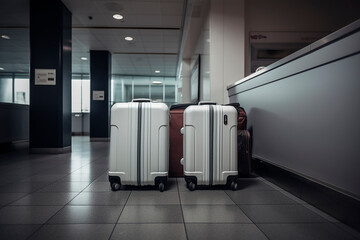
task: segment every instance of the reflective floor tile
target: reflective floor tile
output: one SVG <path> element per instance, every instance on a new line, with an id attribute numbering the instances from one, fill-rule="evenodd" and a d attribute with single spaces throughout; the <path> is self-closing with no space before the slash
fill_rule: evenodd
<path id="1" fill-rule="evenodd" d="M 130 191 L 119 191 L 115 192 L 82 192 L 69 203 L 71 205 L 124 205 L 126 202 L 130 193 Z"/>
<path id="2" fill-rule="evenodd" d="M 208 191 L 198 190 L 200 191 L 189 192 L 191 191 L 184 192 L 180 192 L 181 204 L 185 205 L 190 204 L 205 204 L 209 205 L 214 204 L 234 204 L 234 203 L 224 191 Z"/>
<path id="3" fill-rule="evenodd" d="M 180 205 L 145 205 L 147 206 L 139 205 L 126 205 L 119 219 L 119 223 L 179 223 L 183 222 L 183 220 Z"/>
<path id="4" fill-rule="evenodd" d="M 0 209 L 0 224 L 41 224 L 45 223 L 48 219 L 61 209 L 61 206 L 8 206 Z"/>
<path id="5" fill-rule="evenodd" d="M 277 189 L 267 184 L 261 180 L 257 178 L 249 178 L 251 179 L 241 178 L 243 179 L 238 179 L 238 188 L 236 189 L 243 191 L 270 191 L 277 190 Z"/>
<path id="6" fill-rule="evenodd" d="M 333 223 L 337 223 L 340 222 L 340 221 L 329 215 L 313 206 L 308 204 L 304 204 L 301 206 L 303 206 L 320 216 L 324 218 L 328 221 Z"/>
<path id="7" fill-rule="evenodd" d="M 188 223 L 251 223 L 247 216 L 240 210 L 238 206 L 234 205 L 184 205 L 182 206 L 185 222 Z"/>
<path id="8" fill-rule="evenodd" d="M 30 236 L 38 229 L 42 226 L 40 225 L 0 225 L 0 239 L 19 240 L 27 239 Z"/>
<path id="9" fill-rule="evenodd" d="M 255 223 L 300 223 L 323 222 L 327 221 L 323 218 L 304 207 L 300 205 L 239 205 L 246 215 Z"/>
<path id="10" fill-rule="evenodd" d="M 24 182 L 20 183 L 16 182 L 16 183 L 9 184 L 1 186 L 0 187 L 0 192 L 5 193 L 28 193 L 36 191 L 50 184 L 49 182 Z"/>
<path id="11" fill-rule="evenodd" d="M 87 188 L 84 189 L 84 192 L 110 192 L 112 191 L 110 186 L 110 182 L 109 181 L 103 182 L 97 181 L 99 182 L 94 182 L 90 184 Z"/>
<path id="12" fill-rule="evenodd" d="M 214 191 L 212 192 L 218 191 L 222 191 L 230 189 L 231 188 L 227 185 L 212 185 L 214 186 L 206 185 L 197 185 L 196 187 L 196 191 Z M 186 183 L 184 179 L 185 178 L 177 178 L 179 192 L 190 192 L 190 190 L 186 187 Z"/>
<path id="13" fill-rule="evenodd" d="M 57 182 L 43 188 L 37 191 L 40 192 L 77 192 L 77 193 L 85 189 L 90 184 L 87 182 Z"/>
<path id="14" fill-rule="evenodd" d="M 124 206 L 66 206 L 58 212 L 55 216 L 50 219 L 49 223 L 79 223 L 77 224 L 84 223 L 100 223 L 104 224 L 111 223 L 116 223 Z"/>
<path id="15" fill-rule="evenodd" d="M 72 193 L 68 192 L 70 193 L 33 193 L 26 196 L 11 204 L 12 205 L 47 205 L 51 206 L 64 205 L 66 204 L 74 198 L 77 194 L 78 193 Z"/>
<path id="16" fill-rule="evenodd" d="M 95 182 L 107 182 L 105 181 L 109 182 L 109 180 L 108 171 L 107 171 L 95 179 Z"/>
<path id="17" fill-rule="evenodd" d="M 166 185 L 165 191 L 167 192 L 171 192 L 176 191 L 177 193 L 178 189 L 177 186 L 177 182 L 176 178 L 168 178 Z"/>
<path id="18" fill-rule="evenodd" d="M 79 239 L 88 240 L 102 240 L 109 239 L 111 233 L 114 227 L 114 224 L 68 224 L 64 225 L 45 225 L 29 239 L 36 240 L 50 240 L 48 239 L 55 240 L 81 240 Z"/>
<path id="19" fill-rule="evenodd" d="M 297 203 L 286 196 L 279 191 L 243 191 L 240 190 L 236 191 L 227 191 L 227 193 L 233 201 L 237 204 L 297 204 Z"/>
<path id="20" fill-rule="evenodd" d="M 25 193 L 0 193 L 0 206 L 8 204 L 21 198 L 25 196 L 27 194 Z"/>
<path id="21" fill-rule="evenodd" d="M 186 182 L 185 182 L 184 178 L 177 178 L 177 183 L 179 192 L 187 192 L 189 191 L 186 186 Z"/>
<path id="22" fill-rule="evenodd" d="M 229 239 L 250 240 L 248 239 L 255 240 L 267 240 L 267 237 L 253 224 L 215 224 L 186 224 L 187 235 L 189 240 L 208 240 Z"/>
<path id="23" fill-rule="evenodd" d="M 68 181 L 84 182 L 88 182 L 90 183 L 95 180 L 98 176 L 99 175 L 96 175 L 88 173 L 82 173 L 80 174 L 71 174 L 66 176 L 59 180 L 59 181 L 70 182 Z"/>
<path id="24" fill-rule="evenodd" d="M 341 229 L 345 231 L 357 239 L 360 239 L 360 232 L 349 226 L 343 223 L 339 222 L 340 223 L 334 223 L 334 225 L 335 225 Z"/>
<path id="25" fill-rule="evenodd" d="M 335 225 L 330 223 L 308 223 L 306 224 L 258 224 L 258 227 L 267 235 L 270 240 L 289 240 L 287 239 L 296 240 L 301 240 L 305 239 L 310 240 L 317 240 L 321 239 L 332 240 L 336 240 L 340 239 L 345 240 L 355 240 L 355 238 Z"/>
<path id="26" fill-rule="evenodd" d="M 132 191 L 128 200 L 127 205 L 159 205 L 176 204 L 180 204 L 179 200 L 179 196 L 178 192 L 168 192 L 148 191 Z"/>
<path id="27" fill-rule="evenodd" d="M 305 204 L 307 203 L 303 200 L 299 198 L 288 192 L 281 190 L 280 192 L 282 193 L 289 198 L 293 200 L 299 204 Z"/>
<path id="28" fill-rule="evenodd" d="M 153 240 L 186 240 L 186 236 L 184 226 L 181 222 L 181 224 L 118 224 L 115 229 L 112 235 L 111 239 L 119 239 L 136 240 L 140 239 Z"/>
<path id="29" fill-rule="evenodd" d="M 58 180 L 64 177 L 69 174 L 38 174 L 34 175 L 19 182 L 40 182 L 45 181 L 50 183 Z"/>

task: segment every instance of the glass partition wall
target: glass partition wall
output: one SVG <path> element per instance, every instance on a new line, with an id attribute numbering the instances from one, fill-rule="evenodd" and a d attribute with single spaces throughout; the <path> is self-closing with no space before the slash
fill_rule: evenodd
<path id="1" fill-rule="evenodd" d="M 0 73 L 0 102 L 11 103 L 24 104 L 28 105 L 29 103 L 29 76 L 28 74 L 16 73 Z"/>
<path id="2" fill-rule="evenodd" d="M 112 75 L 111 86 L 111 104 L 122 102 L 128 102 L 135 98 L 148 98 L 153 100 L 153 101 L 166 103 L 169 107 L 173 104 L 177 102 L 177 82 L 175 77 L 153 77 Z M 0 73 L 0 102 L 23 104 L 29 104 L 29 74 L 11 73 Z M 73 74 L 72 75 L 72 113 L 79 113 L 90 112 L 90 83 L 89 74 Z"/>
<path id="3" fill-rule="evenodd" d="M 160 77 L 132 76 L 112 75 L 111 86 L 111 104 L 122 102 L 128 102 L 135 98 L 149 98 L 153 101 L 166 103 L 169 107 L 173 104 L 177 102 L 177 83 L 175 77 Z"/>
<path id="4" fill-rule="evenodd" d="M 169 107 L 173 104 L 177 102 L 177 82 L 175 77 L 153 77 L 112 75 L 111 86 L 111 104 L 119 102 L 128 102 L 135 98 L 148 98 L 153 100 L 153 101 L 166 103 Z M 29 74 L 13 73 L 0 73 L 0 102 L 23 104 L 29 104 Z M 90 83 L 89 74 L 74 74 L 72 76 L 72 113 L 90 112 Z"/>
<path id="5" fill-rule="evenodd" d="M 89 74 L 82 74 L 78 73 L 80 74 L 72 74 L 72 112 L 75 113 L 85 113 L 90 112 L 90 83 Z"/>

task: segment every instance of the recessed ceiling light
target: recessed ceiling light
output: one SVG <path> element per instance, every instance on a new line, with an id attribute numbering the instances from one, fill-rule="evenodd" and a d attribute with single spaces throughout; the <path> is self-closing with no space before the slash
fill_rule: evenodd
<path id="1" fill-rule="evenodd" d="M 155 73 L 160 73 L 160 70 L 155 70 Z"/>
<path id="2" fill-rule="evenodd" d="M 119 20 L 123 19 L 123 16 L 119 14 L 114 14 L 113 17 L 114 19 Z"/>
<path id="3" fill-rule="evenodd" d="M 126 39 L 124 40 L 131 41 L 134 39 L 132 37 L 128 36 L 124 38 Z"/>
<path id="4" fill-rule="evenodd" d="M 89 59 L 86 57 L 81 57 L 81 60 L 85 61 Z"/>
<path id="5" fill-rule="evenodd" d="M 162 84 L 162 82 L 160 81 L 153 81 L 152 84 Z"/>
<path id="6" fill-rule="evenodd" d="M 7 35 L 1 35 L 1 38 L 9 40 L 11 38 Z"/>
<path id="7" fill-rule="evenodd" d="M 0 70 L 4 70 L 4 68 L 0 67 Z"/>

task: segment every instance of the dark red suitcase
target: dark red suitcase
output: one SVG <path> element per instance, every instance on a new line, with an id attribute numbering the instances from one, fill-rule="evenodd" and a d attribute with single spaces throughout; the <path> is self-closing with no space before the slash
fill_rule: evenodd
<path id="1" fill-rule="evenodd" d="M 183 136 L 180 132 L 180 130 L 183 126 L 183 113 L 186 108 L 193 104 L 179 104 L 171 106 L 170 111 L 170 137 L 169 160 L 169 177 L 183 177 L 183 167 L 180 163 L 180 161 L 183 156 Z"/>
<path id="2" fill-rule="evenodd" d="M 238 131 L 238 171 L 239 177 L 250 177 L 251 173 L 251 159 L 250 138 L 250 134 L 248 130 L 242 130 Z"/>
<path id="3" fill-rule="evenodd" d="M 244 109 L 244 108 L 241 107 L 239 103 L 229 103 L 231 104 L 226 104 L 236 108 L 238 112 L 238 167 L 238 176 L 241 177 L 251 177 L 251 140 L 250 133 L 247 129 L 247 115 Z"/>

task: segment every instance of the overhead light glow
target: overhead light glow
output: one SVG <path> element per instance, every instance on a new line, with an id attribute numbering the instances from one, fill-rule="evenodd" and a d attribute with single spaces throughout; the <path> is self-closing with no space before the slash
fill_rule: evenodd
<path id="1" fill-rule="evenodd" d="M 134 39 L 132 37 L 128 36 L 124 38 L 126 39 L 124 40 L 131 41 Z"/>
<path id="2" fill-rule="evenodd" d="M 162 82 L 160 81 L 153 81 L 152 84 L 162 84 Z"/>
<path id="3" fill-rule="evenodd" d="M 1 35 L 1 38 L 9 40 L 11 38 L 7 35 Z"/>
<path id="4" fill-rule="evenodd" d="M 81 60 L 85 61 L 89 59 L 86 57 L 81 57 Z"/>
<path id="5" fill-rule="evenodd" d="M 155 70 L 155 73 L 160 73 L 160 70 Z"/>
<path id="6" fill-rule="evenodd" d="M 123 16 L 119 14 L 114 14 L 113 17 L 114 19 L 119 20 L 123 19 Z"/>
<path id="7" fill-rule="evenodd" d="M 4 68 L 0 67 L 0 70 L 4 70 Z"/>

